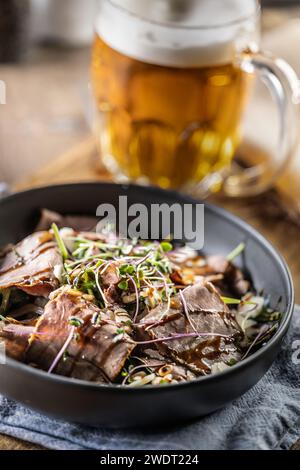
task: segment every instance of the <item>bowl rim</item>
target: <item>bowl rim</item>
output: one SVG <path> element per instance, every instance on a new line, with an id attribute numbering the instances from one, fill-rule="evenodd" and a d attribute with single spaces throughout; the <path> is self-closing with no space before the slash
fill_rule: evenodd
<path id="1" fill-rule="evenodd" d="M 215 205 L 172 190 L 166 190 L 153 186 L 143 186 L 131 183 L 125 184 L 100 181 L 84 182 L 44 185 L 17 192 L 7 196 L 0 200 L 0 208 L 5 204 L 18 199 L 26 197 L 27 194 L 39 193 L 41 191 L 53 191 L 66 188 L 72 189 L 96 186 L 98 188 L 118 188 L 121 190 L 145 191 L 154 195 L 168 196 L 169 199 L 180 200 L 177 202 L 182 202 L 195 204 L 203 203 L 208 210 L 246 232 L 261 245 L 264 250 L 275 260 L 281 274 L 285 280 L 288 288 L 287 295 L 287 307 L 285 310 L 283 319 L 273 337 L 261 348 L 245 359 L 239 362 L 230 368 L 212 375 L 202 376 L 195 379 L 165 386 L 160 386 L 150 385 L 146 387 L 127 387 L 120 385 L 98 384 L 84 380 L 66 377 L 55 374 L 50 374 L 44 371 L 30 366 L 8 357 L 5 364 L 0 367 L 9 367 L 15 370 L 19 370 L 42 380 L 56 383 L 61 385 L 70 386 L 98 391 L 103 391 L 117 394 L 122 393 L 134 394 L 139 393 L 146 394 L 151 393 L 159 393 L 183 389 L 190 387 L 197 386 L 204 382 L 219 382 L 246 368 L 255 362 L 264 355 L 285 336 L 292 318 L 294 307 L 294 288 L 291 274 L 286 262 L 282 256 L 272 244 L 258 231 L 247 222 L 223 208 Z"/>

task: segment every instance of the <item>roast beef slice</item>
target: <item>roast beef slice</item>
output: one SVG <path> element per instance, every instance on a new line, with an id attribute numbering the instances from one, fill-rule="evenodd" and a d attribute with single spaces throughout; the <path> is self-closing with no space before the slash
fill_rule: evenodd
<path id="1" fill-rule="evenodd" d="M 87 378 L 99 381 L 104 377 L 112 381 L 116 378 L 122 369 L 126 360 L 131 353 L 135 346 L 127 334 L 119 334 L 118 326 L 110 316 L 109 311 L 101 310 L 78 291 L 68 290 L 63 289 L 46 305 L 44 314 L 37 323 L 36 332 L 33 336 L 26 357 L 26 361 L 32 363 L 45 370 L 49 370 L 53 362 L 65 343 L 71 331 L 70 317 L 76 317 L 82 321 L 82 326 L 75 329 L 76 333 L 69 345 L 65 357 L 57 365 L 55 372 L 62 375 L 80 378 Z M 92 321 L 98 314 L 98 324 L 94 325 Z M 89 369 L 85 372 L 85 367 Z"/>
<path id="2" fill-rule="evenodd" d="M 212 365 L 216 362 L 227 362 L 233 359 L 238 359 L 240 355 L 235 344 L 235 340 L 241 337 L 242 333 L 232 314 L 222 300 L 213 285 L 207 282 L 202 282 L 184 290 L 183 294 L 187 305 L 190 321 L 188 321 L 180 296 L 175 296 L 172 300 L 170 310 L 164 314 L 167 307 L 166 303 L 159 305 L 141 320 L 141 325 L 153 322 L 154 327 L 147 329 L 140 326 L 140 331 L 143 338 L 156 339 L 168 337 L 179 334 L 195 333 L 194 329 L 201 334 L 209 333 L 217 335 L 183 338 L 157 343 L 157 347 L 165 354 L 169 354 L 175 360 L 188 365 L 197 373 L 210 373 Z"/>
<path id="3" fill-rule="evenodd" d="M 0 289 L 16 287 L 26 292 L 31 295 L 47 297 L 51 291 L 55 290 L 59 286 L 59 282 L 54 273 L 55 265 L 59 268 L 62 266 L 62 259 L 53 236 L 50 232 L 38 232 L 26 237 L 23 241 L 12 247 L 0 261 Z"/>

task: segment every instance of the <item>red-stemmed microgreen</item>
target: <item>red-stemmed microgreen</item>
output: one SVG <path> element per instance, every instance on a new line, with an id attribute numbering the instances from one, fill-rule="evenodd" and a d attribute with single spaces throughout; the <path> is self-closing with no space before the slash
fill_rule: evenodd
<path id="1" fill-rule="evenodd" d="M 73 338 L 75 331 L 76 326 L 72 326 L 70 330 L 70 332 L 65 342 L 60 350 L 54 360 L 50 366 L 48 370 L 48 373 L 51 374 L 52 372 L 56 367 L 62 358 L 64 354 L 71 342 Z"/>

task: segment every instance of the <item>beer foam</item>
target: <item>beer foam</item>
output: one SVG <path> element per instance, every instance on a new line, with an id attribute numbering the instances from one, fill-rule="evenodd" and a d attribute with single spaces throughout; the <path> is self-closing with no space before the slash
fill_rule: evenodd
<path id="1" fill-rule="evenodd" d="M 257 41 L 258 34 L 256 20 L 258 5 L 256 0 L 151 0 L 110 0 L 102 3 L 101 10 L 96 25 L 96 31 L 106 44 L 115 50 L 129 57 L 145 62 L 160 65 L 180 67 L 206 66 L 219 65 L 231 62 L 237 50 L 244 50 Z"/>

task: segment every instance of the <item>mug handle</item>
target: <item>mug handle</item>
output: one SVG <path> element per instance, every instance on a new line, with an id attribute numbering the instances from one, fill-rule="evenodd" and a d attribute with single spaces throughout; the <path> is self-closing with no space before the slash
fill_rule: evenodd
<path id="1" fill-rule="evenodd" d="M 280 123 L 280 129 L 278 139 L 278 163 L 270 165 L 266 164 L 261 164 L 244 169 L 238 173 L 232 173 L 225 177 L 223 189 L 225 194 L 238 197 L 243 196 L 250 196 L 259 194 L 271 187 L 278 178 L 293 156 L 298 140 L 299 121 L 298 106 L 300 102 L 300 83 L 295 72 L 289 64 L 282 59 L 275 57 L 268 53 L 262 52 L 257 53 L 245 54 L 238 58 L 238 64 L 241 69 L 247 73 L 256 74 L 267 87 L 278 108 Z"/>

